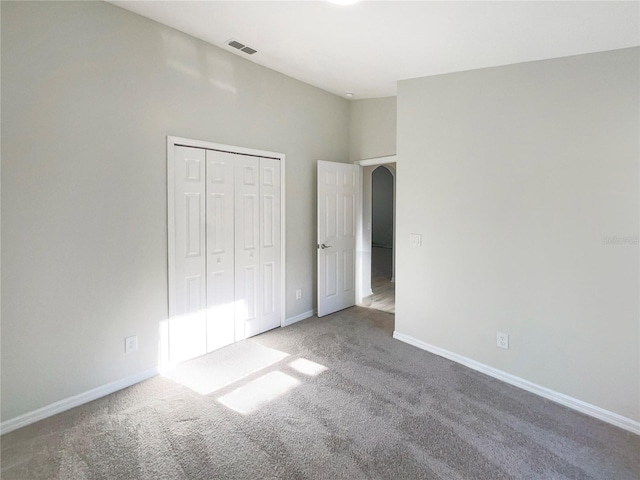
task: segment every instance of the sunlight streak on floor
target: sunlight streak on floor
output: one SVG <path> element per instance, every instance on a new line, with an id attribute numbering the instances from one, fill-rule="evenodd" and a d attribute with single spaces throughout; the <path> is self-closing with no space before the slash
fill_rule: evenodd
<path id="1" fill-rule="evenodd" d="M 308 376 L 316 376 L 323 372 L 327 370 L 327 367 L 303 358 L 298 358 L 290 363 L 289 366 L 298 372 Z"/>
<path id="2" fill-rule="evenodd" d="M 205 395 L 212 393 L 224 387 L 232 384 L 250 375 L 266 368 L 280 361 L 289 356 L 287 353 L 258 344 L 249 340 L 245 340 L 228 346 L 204 356 L 177 365 L 174 369 L 163 372 L 165 376 L 185 386 L 198 393 Z"/>
<path id="3" fill-rule="evenodd" d="M 266 374 L 258 378 L 219 398 L 220 403 L 237 412 L 243 414 L 250 414 L 266 404 L 279 397 L 299 385 L 300 381 L 279 371 L 275 371 Z"/>

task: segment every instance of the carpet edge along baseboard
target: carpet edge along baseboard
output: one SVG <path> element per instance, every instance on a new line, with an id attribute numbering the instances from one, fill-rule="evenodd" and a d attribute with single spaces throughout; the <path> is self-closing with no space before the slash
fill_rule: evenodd
<path id="1" fill-rule="evenodd" d="M 514 386 L 535 394 L 585 414 L 633 433 L 640 436 L 640 422 L 570 396 L 550 389 L 474 360 L 427 343 L 408 335 L 395 331 L 393 337 L 398 340 L 450 360 Z"/>

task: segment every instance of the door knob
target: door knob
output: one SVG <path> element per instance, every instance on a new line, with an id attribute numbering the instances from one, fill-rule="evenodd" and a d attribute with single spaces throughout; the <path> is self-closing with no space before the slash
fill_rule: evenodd
<path id="1" fill-rule="evenodd" d="M 325 249 L 330 248 L 332 247 L 325 244 L 323 242 L 320 246 L 321 249 Z"/>

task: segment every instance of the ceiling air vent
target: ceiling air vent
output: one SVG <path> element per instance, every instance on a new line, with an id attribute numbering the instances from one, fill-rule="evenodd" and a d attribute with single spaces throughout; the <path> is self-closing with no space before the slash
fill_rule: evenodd
<path id="1" fill-rule="evenodd" d="M 246 46 L 245 45 L 241 43 L 234 40 L 230 40 L 228 43 L 228 45 L 234 48 L 238 49 L 242 49 Z"/>
<path id="2" fill-rule="evenodd" d="M 245 53 L 249 55 L 253 55 L 254 54 L 258 51 L 244 44 L 233 39 L 229 40 L 226 44 Z"/>

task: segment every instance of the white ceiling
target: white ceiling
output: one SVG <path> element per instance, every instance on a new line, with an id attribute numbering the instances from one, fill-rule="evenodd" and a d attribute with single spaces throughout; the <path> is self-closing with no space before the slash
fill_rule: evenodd
<path id="1" fill-rule="evenodd" d="M 111 3 L 187 33 L 259 64 L 341 96 L 352 91 L 356 99 L 396 95 L 396 80 L 622 48 L 640 45 L 640 2 L 602 1 L 393 1 L 364 1 L 350 6 L 341 6 L 323 1 L 145 1 L 113 0 Z M 226 45 L 232 38 L 256 49 L 259 53 L 249 56 Z"/>

